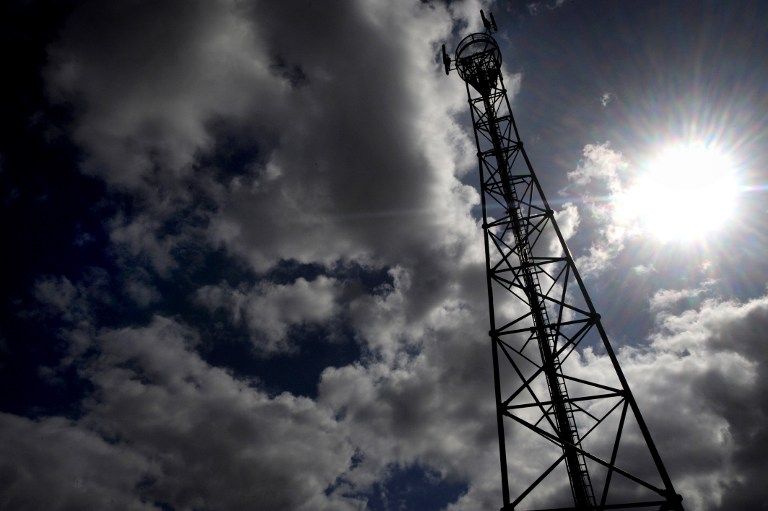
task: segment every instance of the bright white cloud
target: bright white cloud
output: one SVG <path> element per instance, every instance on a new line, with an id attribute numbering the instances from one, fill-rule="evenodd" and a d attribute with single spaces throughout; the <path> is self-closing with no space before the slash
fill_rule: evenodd
<path id="1" fill-rule="evenodd" d="M 577 230 L 579 223 L 579 217 L 578 210 L 574 204 L 570 203 L 565 203 L 560 211 L 555 212 L 555 219 L 561 232 L 561 233 L 566 240 L 570 238 Z"/>
<path id="2" fill-rule="evenodd" d="M 668 311 L 681 302 L 688 302 L 708 292 L 715 283 L 714 281 L 706 281 L 700 287 L 675 290 L 669 289 L 663 289 L 659 290 L 651 297 L 649 302 L 651 311 L 656 312 Z"/>
<path id="3" fill-rule="evenodd" d="M 640 264 L 632 267 L 633 272 L 638 275 L 645 275 L 653 273 L 657 271 L 653 264 L 648 265 L 644 265 Z"/>
<path id="4" fill-rule="evenodd" d="M 684 435 L 692 438 L 677 446 L 669 446 L 673 467 L 680 475 L 682 488 L 696 507 L 702 509 L 728 509 L 763 500 L 765 491 L 758 482 L 767 469 L 764 458 L 759 453 L 768 441 L 768 431 L 765 427 L 768 410 L 761 398 L 768 387 L 768 368 L 765 363 L 766 349 L 763 334 L 768 323 L 768 297 L 764 297 L 743 303 L 711 299 L 704 301 L 700 306 L 677 315 L 662 315 L 659 330 L 652 338 L 654 350 L 659 354 L 658 370 L 644 376 L 647 396 L 654 398 L 648 409 L 657 424 L 664 426 L 666 434 L 670 424 L 678 424 L 679 430 L 672 439 L 679 443 Z M 669 399 L 667 409 L 681 410 L 682 414 L 664 414 L 664 399 Z M 700 437 L 698 445 L 694 442 L 696 435 Z"/>
<path id="5" fill-rule="evenodd" d="M 626 240 L 636 229 L 633 222 L 618 215 L 612 199 L 622 193 L 625 186 L 624 181 L 629 165 L 621 153 L 611 148 L 610 143 L 598 144 L 589 144 L 584 147 L 583 156 L 576 169 L 568 173 L 569 185 L 563 193 L 577 193 L 583 200 L 596 233 L 586 254 L 577 257 L 576 265 L 583 274 L 597 274 L 609 266 L 613 260 L 623 249 Z"/>
<path id="6" fill-rule="evenodd" d="M 608 143 L 598 145 L 588 144 L 583 148 L 583 158 L 579 163 L 576 169 L 568 173 L 569 180 L 578 185 L 585 185 L 594 182 L 605 187 L 606 191 L 614 193 L 622 190 L 621 174 L 628 166 L 621 153 L 612 149 Z"/>

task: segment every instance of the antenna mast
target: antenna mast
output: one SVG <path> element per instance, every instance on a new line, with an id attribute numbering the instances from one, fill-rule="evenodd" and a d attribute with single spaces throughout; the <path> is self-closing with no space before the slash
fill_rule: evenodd
<path id="1" fill-rule="evenodd" d="M 468 35 L 459 42 L 452 59 L 442 45 L 442 59 L 446 74 L 455 69 L 465 83 L 477 148 L 482 204 L 496 411 L 500 452 L 503 511 L 522 509 L 532 503 L 542 510 L 656 509 L 682 511 L 682 497 L 676 493 L 596 311 L 579 274 L 519 136 L 502 77 L 500 47 L 492 35 L 497 29 L 495 18 L 480 11 L 485 31 Z M 577 360 L 585 346 L 604 350 L 611 363 L 609 372 L 594 380 L 574 373 L 580 366 Z M 519 447 L 525 434 L 547 444 L 551 451 L 541 460 L 527 459 Z M 509 480 L 509 465 L 541 469 L 531 482 Z M 628 459 L 619 464 L 623 431 L 625 444 L 640 445 L 648 460 Z M 516 428 L 511 443 L 507 438 L 509 422 Z M 562 496 L 566 478 L 570 490 L 568 499 Z"/>

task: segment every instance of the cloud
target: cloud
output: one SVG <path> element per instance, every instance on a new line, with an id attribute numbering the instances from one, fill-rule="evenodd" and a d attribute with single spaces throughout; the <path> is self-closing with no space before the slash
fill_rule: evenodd
<path id="1" fill-rule="evenodd" d="M 137 214 L 114 223 L 111 238 L 135 256 L 142 254 L 159 273 L 174 267 L 173 248 L 186 239 L 204 237 L 249 261 L 257 271 L 264 271 L 281 259 L 331 263 L 341 258 L 387 265 L 404 254 L 434 250 L 461 250 L 477 228 L 468 211 L 478 202 L 477 193 L 456 178 L 472 166 L 470 139 L 451 116 L 465 107 L 461 87 L 441 75 L 432 55 L 438 44 L 449 37 L 452 24 L 478 8 L 473 2 L 447 7 L 414 2 L 350 4 L 329 9 L 319 3 L 298 8 L 272 2 L 241 3 L 223 0 L 137 9 L 121 3 L 88 4 L 76 10 L 52 53 L 49 75 L 52 93 L 63 100 L 79 101 L 83 109 L 73 136 L 87 152 L 86 171 L 100 176 L 116 188 L 144 196 Z M 247 139 L 258 150 L 236 175 L 227 175 L 227 161 L 207 163 L 222 145 L 215 126 L 226 126 L 236 139 Z M 169 235 L 165 225 L 190 204 L 205 232 L 189 225 L 183 233 Z M 442 236 L 424 236 L 438 230 Z"/>
<path id="2" fill-rule="evenodd" d="M 58 44 L 51 51 L 54 62 L 49 72 L 52 93 L 63 99 L 75 97 L 82 103 L 83 113 L 74 136 L 89 151 L 88 170 L 118 185 L 135 188 L 157 179 L 160 183 L 189 174 L 197 151 L 213 143 L 205 125 L 211 117 L 221 115 L 240 117 L 247 114 L 258 97 L 265 99 L 262 106 L 269 107 L 270 91 L 281 89 L 280 79 L 271 74 L 253 28 L 233 1 L 196 2 L 133 5 L 127 2 L 86 2 L 73 12 Z"/>
<path id="3" fill-rule="evenodd" d="M 135 446 L 135 451 L 156 457 L 162 474 L 143 491 L 151 499 L 183 508 L 204 506 L 222 494 L 221 508 L 242 508 L 248 492 L 280 487 L 271 500 L 264 494 L 261 508 L 341 509 L 360 505 L 323 491 L 349 468 L 352 450 L 347 437 L 355 437 L 370 461 L 345 478 L 362 489 L 391 463 L 419 458 L 450 459 L 415 426 L 412 435 L 415 455 L 392 456 L 393 427 L 403 430 L 398 417 L 413 416 L 409 424 L 420 426 L 425 415 L 404 409 L 410 389 L 424 388 L 423 399 L 434 406 L 449 395 L 429 380 L 435 360 L 421 356 L 417 372 L 398 368 L 410 351 L 438 341 L 430 329 L 444 330 L 439 320 L 468 316 L 469 302 L 484 304 L 481 233 L 470 209 L 478 204 L 478 193 L 459 179 L 474 165 L 472 141 L 452 116 L 466 107 L 460 83 L 445 78 L 434 56 L 439 43 L 448 38 L 454 25 L 477 15 L 477 3 L 434 5 L 408 1 L 359 4 L 293 6 L 270 2 L 247 4 L 225 1 L 141 9 L 127 17 L 125 4 L 89 5 L 77 10 L 52 53 L 51 92 L 63 100 L 76 101 L 81 109 L 73 136 L 88 155 L 84 171 L 102 177 L 114 190 L 131 195 L 133 206 L 110 221 L 111 239 L 121 266 L 142 265 L 165 279 L 180 266 L 175 257 L 180 244 L 197 239 L 247 261 L 256 272 L 265 272 L 284 259 L 328 265 L 340 260 L 388 268 L 400 279 L 387 293 L 357 296 L 350 304 L 350 320 L 374 358 L 328 375 L 323 399 L 317 402 L 284 394 L 270 399 L 195 357 L 195 337 L 170 319 L 94 335 L 93 330 L 78 332 L 81 339 L 96 338 L 99 354 L 82 372 L 97 387 L 82 426 Z M 224 285 L 208 285 L 196 297 L 211 309 L 224 309 L 259 335 L 258 346 L 266 352 L 291 351 L 290 325 L 326 321 L 337 312 L 335 281 L 324 278 L 233 289 Z M 381 419 L 382 442 L 375 441 L 361 422 L 332 420 L 340 390 L 331 391 L 333 380 L 363 384 L 378 372 L 387 386 L 371 382 L 372 387 L 391 396 Z M 219 155 L 229 139 L 246 140 L 258 150 L 237 168 Z M 462 343 L 469 331 L 453 322 L 452 343 Z M 452 386 L 453 391 L 474 394 L 474 386 Z M 456 433 L 442 442 L 458 450 Z M 240 434 L 235 441 L 220 433 L 231 429 Z M 456 356 L 466 358 L 463 344 L 456 345 Z M 450 413 L 455 425 L 463 408 Z M 220 139 L 221 125 L 232 136 Z M 465 380 L 486 374 L 466 372 Z M 438 368 L 436 379 L 450 374 Z M 294 454 L 304 465 L 293 467 Z"/>
<path id="4" fill-rule="evenodd" d="M 766 350 L 763 333 L 768 323 L 768 296 L 743 303 L 711 299 L 703 302 L 700 306 L 677 315 L 663 316 L 659 331 L 652 338 L 654 348 L 665 354 L 668 365 L 656 373 L 667 373 L 652 385 L 653 395 L 662 396 L 664 388 L 671 392 L 670 404 L 697 417 L 680 425 L 701 431 L 700 422 L 705 417 L 713 418 L 704 422 L 713 425 L 699 433 L 703 436 L 697 448 L 693 439 L 685 441 L 690 452 L 700 452 L 696 459 L 685 459 L 686 452 L 678 448 L 669 450 L 681 457 L 674 460 L 677 470 L 683 474 L 681 484 L 691 499 L 703 509 L 728 509 L 734 506 L 750 506 L 749 502 L 761 502 L 766 498 L 765 488 L 759 482 L 768 467 L 762 454 L 768 445 L 767 410 L 763 396 L 768 388 L 768 369 L 765 362 Z M 686 413 L 656 420 L 660 423 L 683 422 Z M 655 414 L 661 415 L 660 409 L 654 405 Z M 675 360 L 669 353 L 679 354 Z"/>
<path id="5" fill-rule="evenodd" d="M 649 302 L 650 306 L 652 312 L 659 312 L 663 311 L 670 312 L 668 311 L 681 302 L 689 303 L 703 294 L 709 293 L 712 287 L 715 282 L 710 280 L 703 283 L 700 287 L 694 288 L 689 288 L 677 290 L 665 289 L 658 290 L 651 298 Z"/>
<path id="6" fill-rule="evenodd" d="M 91 483 L 105 486 L 88 498 L 125 493 L 118 502 L 160 502 L 180 508 L 205 506 L 214 500 L 223 508 L 238 508 L 246 501 L 261 503 L 260 508 L 355 509 L 363 504 L 340 495 L 364 491 L 394 464 L 404 466 L 419 463 L 433 468 L 441 477 L 468 483 L 468 491 L 450 509 L 465 509 L 498 504 L 496 443 L 487 338 L 476 334 L 483 330 L 483 309 L 448 297 L 418 325 L 391 325 L 389 312 L 374 318 L 370 334 L 400 328 L 393 337 L 418 333 L 419 351 L 408 355 L 406 350 L 388 360 L 362 362 L 324 370 L 317 401 L 284 394 L 270 398 L 242 380 L 204 362 L 193 350 L 200 341 L 192 330 L 160 316 L 145 327 L 104 331 L 91 341 L 99 354 L 84 365 L 81 373 L 95 386 L 83 416 L 76 424 L 53 418 L 36 423 L 11 416 L 4 419 L 29 432 L 52 424 L 81 444 L 85 438 L 103 450 L 103 458 L 121 457 L 117 480 L 106 473 Z M 767 467 L 758 453 L 766 440 L 766 411 L 759 396 L 766 391 L 765 349 L 761 333 L 768 324 L 768 296 L 746 303 L 706 300 L 695 309 L 659 316 L 658 327 L 646 348 L 617 347 L 620 360 L 670 472 L 690 509 L 715 510 L 739 498 L 752 502 L 765 498 L 756 485 Z M 607 357 L 588 352 L 577 361 L 582 374 L 594 376 L 610 369 Z M 50 465 L 50 475 L 64 502 L 76 498 L 78 488 L 63 484 L 62 473 Z M 21 443 L 13 459 L 34 459 L 35 448 Z M 87 455 L 79 469 L 88 475 L 100 457 Z M 516 480 L 526 480 L 523 467 L 512 467 Z M 32 474 L 44 474 L 40 465 L 30 469 Z M 267 486 L 282 490 L 258 493 Z M 62 449 L 68 444 L 59 439 L 54 443 Z M 402 293 L 395 288 L 387 297 Z"/>
<path id="7" fill-rule="evenodd" d="M 648 345 L 632 346 L 614 342 L 622 366 L 678 490 L 684 495 L 687 508 L 704 511 L 724 508 L 737 492 L 756 483 L 766 467 L 758 454 L 766 443 L 765 407 L 753 405 L 768 380 L 762 334 L 768 315 L 768 297 L 744 303 L 710 299 L 698 302 L 696 308 L 673 312 L 670 308 L 683 298 L 701 293 L 682 290 L 677 293 L 660 293 L 656 300 L 659 306 L 658 323 Z M 405 465 L 416 462 L 427 464 L 444 477 L 467 481 L 469 491 L 448 509 L 473 509 L 497 505 L 500 498 L 487 345 L 473 333 L 482 330 L 482 309 L 445 300 L 419 332 L 391 325 L 386 314 L 369 331 L 386 331 L 393 337 L 415 335 L 421 342 L 418 355 L 393 357 L 391 364 L 359 364 L 325 371 L 321 380 L 320 400 L 333 408 L 349 426 L 353 440 L 368 456 L 347 477 L 351 485 L 366 485 L 389 463 Z M 598 380 L 612 371 L 608 357 L 588 350 L 578 359 L 573 359 L 575 374 Z M 644 449 L 635 430 L 625 432 L 622 465 L 643 470 Z M 541 447 L 527 445 L 516 435 L 512 447 L 517 458 L 538 459 Z M 513 485 L 533 478 L 524 465 L 510 464 Z M 741 502 L 759 502 L 765 497 L 757 490 Z"/>
<path id="8" fill-rule="evenodd" d="M 437 258 L 444 250 L 463 251 L 476 228 L 468 210 L 479 201 L 476 192 L 455 179 L 472 163 L 459 150 L 469 148 L 469 139 L 448 114 L 464 109 L 461 88 L 441 74 L 429 55 L 436 44 L 449 36 L 449 13 L 441 8 L 422 6 L 416 8 L 405 2 L 398 8 L 377 5 L 362 19 L 349 6 L 331 13 L 322 8 L 311 25 L 293 19 L 273 3 L 260 14 L 276 21 L 265 27 L 269 41 L 286 60 L 304 69 L 309 83 L 299 89 L 286 91 L 284 118 L 301 118 L 301 123 L 287 123 L 278 130 L 284 143 L 270 152 L 268 165 L 280 169 L 280 177 L 255 184 L 253 175 L 228 187 L 226 203 L 212 221 L 211 235 L 228 249 L 247 258 L 256 269 L 264 269 L 280 258 L 331 263 L 339 257 L 382 266 L 402 263 L 401 258 Z M 347 40 L 366 40 L 350 53 Z M 344 41 L 329 35 L 330 28 L 346 35 Z M 302 38 L 286 37 L 293 30 L 301 30 Z M 441 232 L 440 236 L 424 237 L 428 232 Z"/>
<path id="9" fill-rule="evenodd" d="M 627 168 L 628 164 L 623 158 L 622 154 L 612 149 L 609 143 L 599 144 L 587 144 L 583 150 L 583 158 L 579 163 L 576 169 L 568 173 L 568 180 L 578 185 L 584 186 L 593 182 L 605 186 L 608 192 L 616 193 L 622 191 L 622 185 L 619 173 Z"/>
<path id="10" fill-rule="evenodd" d="M 142 307 L 146 307 L 160 300 L 161 297 L 159 291 L 153 286 L 136 279 L 129 279 L 126 284 L 126 292 L 131 299 L 138 305 Z"/>
<path id="11" fill-rule="evenodd" d="M 310 400 L 285 394 L 270 397 L 224 370 L 208 365 L 193 351 L 198 339 L 193 331 L 169 319 L 156 317 L 145 327 L 103 331 L 94 342 L 100 354 L 83 366 L 82 373 L 94 385 L 94 392 L 86 404 L 86 414 L 78 422 L 78 428 L 112 439 L 115 450 L 126 449 L 135 459 L 152 460 L 152 471 L 143 476 L 142 484 L 133 491 L 145 501 L 161 503 L 179 509 L 207 508 L 232 509 L 255 506 L 261 509 L 357 509 L 360 504 L 323 492 L 350 466 L 353 450 L 343 430 L 329 411 Z"/>
<path id="12" fill-rule="evenodd" d="M 56 277 L 47 277 L 37 281 L 35 285 L 35 296 L 41 302 L 55 307 L 59 312 L 63 312 L 71 307 L 77 295 L 78 291 L 68 278 L 64 277 L 54 278 Z"/>
<path id="13" fill-rule="evenodd" d="M 565 203 L 560 211 L 555 211 L 555 219 L 563 237 L 566 240 L 570 239 L 576 232 L 579 226 L 580 218 L 578 209 L 575 204 L 569 203 Z M 560 249 L 560 244 L 558 239 L 553 239 L 550 252 L 555 252 Z"/>
<path id="14" fill-rule="evenodd" d="M 575 169 L 568 173 L 569 184 L 562 193 L 576 193 L 582 197 L 590 218 L 589 230 L 597 233 L 596 239 L 592 240 L 586 254 L 576 258 L 577 267 L 585 275 L 595 275 L 607 268 L 624 247 L 626 242 L 637 230 L 636 219 L 623 217 L 616 207 L 615 201 L 625 190 L 626 175 L 630 165 L 621 153 L 611 148 L 610 143 L 601 144 L 588 144 L 583 149 L 582 158 Z"/>
<path id="15" fill-rule="evenodd" d="M 249 289 L 233 289 L 225 284 L 214 286 L 204 286 L 197 291 L 197 301 L 212 311 L 223 309 L 228 310 L 234 324 L 245 323 L 249 328 L 255 348 L 260 354 L 271 354 L 295 350 L 288 337 L 289 327 L 305 324 L 321 324 L 328 321 L 339 312 L 337 297 L 341 292 L 337 280 L 322 276 L 310 281 L 300 278 L 291 284 L 281 285 L 266 283 L 259 284 Z"/>
<path id="16" fill-rule="evenodd" d="M 358 315 L 361 336 L 369 345 L 387 347 L 383 357 L 338 368 L 328 368 L 322 373 L 318 401 L 332 408 L 349 430 L 351 439 L 364 455 L 359 464 L 345 478 L 351 485 L 364 488 L 383 475 L 389 465 L 409 466 L 416 463 L 434 468 L 443 478 L 472 482 L 481 481 L 497 463 L 489 342 L 484 332 L 487 328 L 484 303 L 462 299 L 460 290 L 456 289 L 430 309 L 429 314 L 411 322 L 402 321 L 409 316 L 404 309 L 409 308 L 407 279 L 401 275 L 395 281 L 396 288 L 387 296 L 379 298 L 377 308 L 370 298 L 360 306 L 366 308 L 365 315 Z M 392 345 L 401 347 L 392 353 Z"/>
<path id="17" fill-rule="evenodd" d="M 528 10 L 529 14 L 535 16 L 543 13 L 545 10 L 550 11 L 554 10 L 560 7 L 565 4 L 569 0 L 556 0 L 552 1 L 547 1 L 529 2 L 526 6 Z"/>
<path id="18" fill-rule="evenodd" d="M 175 259 L 172 252 L 179 240 L 179 235 L 171 235 L 161 234 L 162 226 L 160 221 L 147 214 L 143 214 L 132 219 L 116 218 L 112 220 L 110 238 L 116 249 L 126 252 L 126 256 L 146 261 L 147 265 L 162 275 L 167 275 L 169 271 L 177 266 Z"/>
<path id="19" fill-rule="evenodd" d="M 633 272 L 638 275 L 646 275 L 657 272 L 657 271 L 653 264 L 648 265 L 644 265 L 640 264 L 632 267 Z"/>
<path id="20" fill-rule="evenodd" d="M 45 307 L 36 312 L 48 316 L 58 317 L 69 323 L 75 323 L 87 321 L 90 319 L 94 305 L 112 302 L 114 298 L 108 291 L 110 278 L 106 271 L 99 267 L 85 268 L 81 279 L 75 283 L 65 276 L 56 276 L 48 275 L 38 278 L 34 285 L 34 297 Z"/>
<path id="21" fill-rule="evenodd" d="M 109 507 L 134 510 L 157 509 L 140 498 L 138 491 L 145 477 L 155 473 L 156 468 L 150 460 L 123 446 L 105 441 L 102 437 L 63 418 L 54 417 L 31 420 L 2 412 L 0 419 L 0 459 L 1 487 L 0 507 L 8 509 L 95 509 Z"/>

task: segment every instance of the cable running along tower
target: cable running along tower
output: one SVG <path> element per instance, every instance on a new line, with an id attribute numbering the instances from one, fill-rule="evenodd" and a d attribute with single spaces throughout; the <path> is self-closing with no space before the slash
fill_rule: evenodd
<path id="1" fill-rule="evenodd" d="M 653 509 L 682 511 L 682 499 L 675 490 L 581 278 L 519 136 L 501 73 L 501 52 L 491 33 L 497 29 L 492 13 L 489 19 L 480 11 L 486 31 L 468 35 L 458 43 L 453 59 L 442 48 L 442 56 L 446 74 L 455 69 L 465 82 L 477 148 L 482 205 L 496 409 L 500 452 L 503 511 L 530 509 L 561 510 Z M 605 353 L 602 364 L 595 362 L 588 367 L 582 361 L 594 352 Z"/>

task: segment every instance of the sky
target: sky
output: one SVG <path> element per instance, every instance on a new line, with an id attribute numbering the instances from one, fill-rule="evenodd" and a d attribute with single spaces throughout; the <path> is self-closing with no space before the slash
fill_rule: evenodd
<path id="1" fill-rule="evenodd" d="M 5 73 L 0 83 L 0 171 L 3 253 L 0 340 L 0 509 L 42 509 L 478 510 L 499 509 L 501 500 L 476 157 L 464 87 L 454 72 L 446 78 L 438 54 L 441 43 L 452 49 L 463 34 L 481 30 L 479 8 L 494 12 L 512 106 L 526 148 L 672 479 L 688 510 L 768 509 L 768 287 L 768 170 L 768 4 L 760 1 L 650 1 L 551 0 L 514 2 L 385 0 L 319 1 L 194 0 L 88 2 L 19 0 L 2 2 L 0 20 Z M 585 350 L 576 361 L 583 370 L 600 373 L 606 355 Z M 526 479 L 527 459 L 510 460 L 512 484 Z"/>

